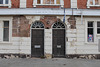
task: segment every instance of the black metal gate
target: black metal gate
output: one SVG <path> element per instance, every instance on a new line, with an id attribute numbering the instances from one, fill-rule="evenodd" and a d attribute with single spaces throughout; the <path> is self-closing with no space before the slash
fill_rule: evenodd
<path id="1" fill-rule="evenodd" d="M 32 34 L 31 39 L 31 55 L 34 57 L 43 57 L 44 55 L 44 29 L 31 29 L 31 33 L 32 31 L 31 36 Z"/>
<path id="2" fill-rule="evenodd" d="M 65 57 L 65 29 L 53 29 L 53 57 Z"/>

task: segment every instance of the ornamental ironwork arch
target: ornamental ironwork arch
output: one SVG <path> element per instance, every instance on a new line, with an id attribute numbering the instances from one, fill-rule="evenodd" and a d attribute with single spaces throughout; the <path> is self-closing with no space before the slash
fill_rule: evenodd
<path id="1" fill-rule="evenodd" d="M 55 24 L 54 22 L 53 28 L 56 29 L 61 28 L 65 29 L 65 25 L 61 22 L 56 22 Z"/>
<path id="2" fill-rule="evenodd" d="M 40 21 L 36 21 L 32 24 L 32 28 L 44 28 L 44 24 Z"/>

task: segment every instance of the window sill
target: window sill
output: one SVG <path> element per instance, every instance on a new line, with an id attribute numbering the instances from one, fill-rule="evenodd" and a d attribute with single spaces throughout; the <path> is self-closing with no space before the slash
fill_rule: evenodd
<path id="1" fill-rule="evenodd" d="M 61 6 L 61 4 L 37 4 L 35 5 L 46 6 Z M 33 3 L 33 5 L 34 5 L 34 4 Z"/>
<path id="2" fill-rule="evenodd" d="M 97 45 L 97 43 L 95 42 L 87 42 L 84 44 L 89 45 Z"/>
<path id="3" fill-rule="evenodd" d="M 100 37 L 100 34 L 95 35 L 98 36 Z"/>
<path id="4" fill-rule="evenodd" d="M 90 5 L 90 7 L 100 7 L 100 5 Z"/>
<path id="5" fill-rule="evenodd" d="M 9 4 L 0 4 L 0 6 L 9 6 Z"/>
<path id="6" fill-rule="evenodd" d="M 0 42 L 0 45 L 12 45 L 12 43 L 10 42 Z"/>

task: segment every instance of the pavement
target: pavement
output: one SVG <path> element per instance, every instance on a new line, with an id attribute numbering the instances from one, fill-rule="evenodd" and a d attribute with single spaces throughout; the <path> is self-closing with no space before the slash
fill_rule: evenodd
<path id="1" fill-rule="evenodd" d="M 12 59 L 0 59 L 0 67 L 100 67 L 100 60 L 95 60 L 94 58 L 94 60 L 80 59 L 70 59 L 62 58 L 48 59 L 33 59 L 35 58 L 25 59 L 20 58 L 18 59 L 19 58 L 16 58 Z"/>

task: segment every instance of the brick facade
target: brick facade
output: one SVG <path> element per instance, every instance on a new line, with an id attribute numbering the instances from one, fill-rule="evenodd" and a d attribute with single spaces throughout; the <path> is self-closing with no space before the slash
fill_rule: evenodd
<path id="1" fill-rule="evenodd" d="M 77 0 L 77 8 L 80 9 L 100 9 L 100 7 L 93 7 L 87 8 L 87 1 L 89 0 Z"/>
<path id="2" fill-rule="evenodd" d="M 43 5 L 45 6 L 41 5 L 43 6 L 35 6 L 38 8 L 59 8 L 61 6 L 47 6 Z M 33 0 L 27 0 L 27 8 L 33 8 Z M 66 8 L 70 8 L 70 0 L 64 0 L 64 7 Z"/>
<path id="3" fill-rule="evenodd" d="M 80 9 L 86 9 L 87 7 L 87 0 L 77 0 L 77 8 Z"/>
<path id="4" fill-rule="evenodd" d="M 42 5 L 40 6 L 36 6 L 36 8 L 59 8 L 61 6 L 50 6 L 48 5 L 44 6 L 46 5 Z M 27 0 L 27 8 L 33 8 L 33 0 Z"/>
<path id="5" fill-rule="evenodd" d="M 69 0 L 64 0 L 64 7 L 67 8 L 71 8 L 71 1 Z"/>
<path id="6" fill-rule="evenodd" d="M 56 16 L 44 16 L 40 18 L 40 22 L 41 20 L 44 24 L 46 29 L 51 28 L 52 24 L 56 22 L 58 20 Z"/>
<path id="7" fill-rule="evenodd" d="M 27 20 L 25 16 L 13 16 L 13 21 L 12 34 L 13 37 L 29 37 L 30 35 L 30 26 L 28 18 Z"/>
<path id="8" fill-rule="evenodd" d="M 11 0 L 12 6 L 12 8 L 19 8 L 20 4 L 20 0 Z"/>
<path id="9" fill-rule="evenodd" d="M 89 0 L 77 0 L 77 8 L 80 9 L 100 9 L 100 7 L 92 6 L 94 7 L 87 8 L 87 1 Z M 11 0 L 11 8 L 20 8 L 20 0 Z M 36 8 L 60 8 L 60 6 L 59 6 L 55 5 L 57 6 L 49 5 L 51 6 L 47 5 L 37 5 Z M 64 7 L 67 8 L 71 8 L 71 0 L 64 0 Z M 26 7 L 29 8 L 33 8 L 33 0 L 27 0 Z M 0 6 L 0 8 L 8 8 L 8 6 Z"/>
<path id="10" fill-rule="evenodd" d="M 33 8 L 33 0 L 27 0 L 27 8 Z"/>

